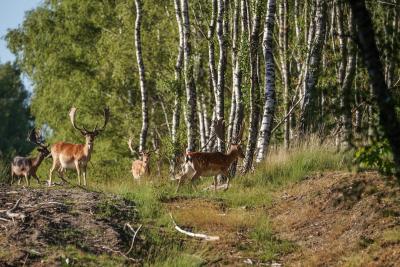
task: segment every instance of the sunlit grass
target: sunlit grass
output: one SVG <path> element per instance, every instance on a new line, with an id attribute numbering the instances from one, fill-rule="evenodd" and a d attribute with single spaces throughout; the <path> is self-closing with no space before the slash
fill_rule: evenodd
<path id="1" fill-rule="evenodd" d="M 146 237 L 147 243 L 151 245 L 144 261 L 152 266 L 197 266 L 205 263 L 205 259 L 210 253 L 206 256 L 194 251 L 193 243 L 187 241 L 182 243 L 182 236 L 173 229 L 173 225 L 169 216 L 170 209 L 167 203 L 174 202 L 182 205 L 187 199 L 194 207 L 185 210 L 181 209 L 177 210 L 174 215 L 178 224 L 190 226 L 199 231 L 208 231 L 212 234 L 224 231 L 235 233 L 241 229 L 247 229 L 248 238 L 252 240 L 250 247 L 243 247 L 242 250 L 254 255 L 265 261 L 270 261 L 297 248 L 292 243 L 276 237 L 270 224 L 265 210 L 274 200 L 275 192 L 293 183 L 300 181 L 317 172 L 348 169 L 351 164 L 351 156 L 347 154 L 337 153 L 331 145 L 327 144 L 321 145 L 315 141 L 304 145 L 298 145 L 288 151 L 281 148 L 271 151 L 266 160 L 256 166 L 254 171 L 244 175 L 238 172 L 236 177 L 232 178 L 230 188 L 225 191 L 202 190 L 212 184 L 213 178 L 203 178 L 197 182 L 196 190 L 192 189 L 190 185 L 183 186 L 179 192 L 175 194 L 176 181 L 171 181 L 167 171 L 163 170 L 164 176 L 158 177 L 153 174 L 138 181 L 134 180 L 130 172 L 130 159 L 112 164 L 90 164 L 88 171 L 88 188 L 92 190 L 119 195 L 134 202 L 139 215 L 139 220 L 145 225 L 141 233 Z M 42 180 L 48 180 L 48 173 L 51 166 L 51 159 L 47 159 L 43 164 L 38 173 Z M 76 172 L 70 169 L 67 173 L 68 180 L 72 185 L 77 183 Z M 212 251 L 211 257 L 218 255 L 218 251 Z M 60 181 L 55 172 L 53 181 Z M 223 205 L 225 210 L 220 210 L 217 205 Z"/>

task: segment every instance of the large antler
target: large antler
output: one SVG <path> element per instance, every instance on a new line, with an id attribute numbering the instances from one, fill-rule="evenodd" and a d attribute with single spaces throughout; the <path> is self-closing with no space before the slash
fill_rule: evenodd
<path id="1" fill-rule="evenodd" d="M 85 135 L 88 131 L 85 129 L 79 128 L 75 123 L 75 116 L 77 109 L 78 108 L 72 107 L 69 114 L 71 122 L 74 128 L 80 131 L 82 135 Z"/>
<path id="2" fill-rule="evenodd" d="M 103 128 L 97 129 L 97 123 L 94 129 L 94 132 L 100 132 L 104 130 L 109 120 L 110 114 L 109 108 L 107 106 L 105 109 L 104 107 L 103 113 L 104 119 L 104 123 L 102 127 Z"/>
<path id="3" fill-rule="evenodd" d="M 243 122 L 239 131 L 239 133 L 235 141 L 236 141 L 237 144 L 241 144 L 243 140 L 242 141 L 244 129 L 245 127 L 244 122 Z"/>
<path id="4" fill-rule="evenodd" d="M 225 122 L 223 119 L 222 119 L 215 120 L 214 124 L 215 130 L 215 134 L 219 140 L 220 139 L 223 142 L 225 143 L 224 136 Z"/>
<path id="5" fill-rule="evenodd" d="M 128 141 L 128 146 L 129 148 L 132 153 L 136 153 L 137 152 L 133 149 L 132 144 L 132 138 L 130 137 Z"/>
<path id="6" fill-rule="evenodd" d="M 47 148 L 49 146 L 46 146 L 43 139 L 41 135 L 40 136 L 34 127 L 30 132 L 29 132 L 27 140 L 32 143 L 43 148 Z"/>

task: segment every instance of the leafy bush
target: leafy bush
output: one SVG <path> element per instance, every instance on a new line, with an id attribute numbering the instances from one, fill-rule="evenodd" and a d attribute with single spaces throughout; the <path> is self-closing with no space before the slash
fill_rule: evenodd
<path id="1" fill-rule="evenodd" d="M 395 173 L 395 164 L 393 160 L 393 156 L 388 140 L 384 139 L 384 140 L 374 142 L 373 144 L 362 147 L 355 152 L 354 161 L 360 168 L 365 169 L 376 169 L 383 174 L 390 175 Z"/>

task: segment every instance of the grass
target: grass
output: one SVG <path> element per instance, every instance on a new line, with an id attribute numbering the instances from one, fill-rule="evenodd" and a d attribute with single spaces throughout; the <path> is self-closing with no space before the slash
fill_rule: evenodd
<path id="1" fill-rule="evenodd" d="M 329 145 L 310 144 L 297 146 L 288 152 L 282 149 L 277 149 L 271 152 L 265 161 L 257 165 L 254 172 L 244 175 L 238 175 L 231 180 L 231 187 L 225 192 L 204 191 L 200 189 L 211 183 L 211 178 L 202 179 L 197 186 L 197 191 L 190 190 L 190 186 L 184 186 L 178 194 L 175 193 L 176 184 L 170 181 L 166 174 L 162 177 L 149 177 L 138 182 L 134 181 L 129 171 L 130 161 L 125 161 L 120 165 L 106 166 L 99 168 L 94 163 L 94 169 L 89 166 L 88 183 L 91 189 L 119 195 L 135 203 L 140 221 L 144 226 L 141 233 L 146 243 L 146 266 L 198 266 L 204 264 L 217 257 L 222 252 L 207 246 L 218 246 L 199 243 L 194 240 L 185 238 L 174 230 L 168 213 L 171 211 L 170 202 L 186 205 L 184 199 L 193 205 L 187 209 L 173 210 L 175 219 L 180 226 L 192 226 L 195 231 L 214 231 L 228 235 L 243 232 L 250 241 L 250 245 L 241 247 L 240 242 L 235 246 L 244 253 L 265 261 L 273 260 L 296 249 L 294 244 L 276 237 L 269 221 L 265 213 L 265 208 L 271 205 L 276 191 L 293 183 L 300 181 L 313 173 L 331 170 L 341 170 L 349 168 L 351 159 L 347 154 L 336 153 Z M 72 258 L 84 258 L 83 262 L 98 261 L 90 255 L 83 256 L 75 249 L 66 247 L 66 256 L 69 252 Z M 108 203 L 100 203 L 101 216 L 112 216 L 112 205 Z M 40 169 L 39 176 L 47 179 L 50 166 L 50 159 Z M 76 174 L 69 170 L 70 181 L 76 184 Z M 108 258 L 104 258 L 103 266 L 108 266 Z"/>

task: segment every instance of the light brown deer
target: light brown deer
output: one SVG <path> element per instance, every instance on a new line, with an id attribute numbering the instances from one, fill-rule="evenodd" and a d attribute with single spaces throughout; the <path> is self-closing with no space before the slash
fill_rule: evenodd
<path id="1" fill-rule="evenodd" d="M 219 152 L 190 152 L 186 153 L 186 157 L 181 176 L 180 176 L 176 192 L 178 192 L 181 185 L 186 179 L 190 179 L 191 183 L 200 177 L 205 177 L 214 176 L 214 189 L 216 192 L 217 184 L 217 179 L 218 175 L 222 175 L 227 178 L 227 189 L 229 186 L 229 181 L 230 181 L 228 172 L 232 163 L 239 158 L 244 158 L 245 156 L 241 146 L 241 141 L 236 143 L 231 143 L 228 151 L 226 154 Z M 215 134 L 220 140 L 224 141 L 222 128 L 223 129 L 224 125 L 223 121 L 217 121 L 215 127 Z M 242 136 L 244 127 L 242 127 L 238 138 L 239 141 Z"/>
<path id="2" fill-rule="evenodd" d="M 150 154 L 152 153 L 143 151 L 139 153 L 141 159 L 135 160 L 132 163 L 132 169 L 131 169 L 134 179 L 139 179 L 144 175 L 149 175 L 150 173 Z M 137 154 L 137 153 L 132 147 L 132 138 L 129 138 L 128 145 L 129 148 L 131 152 Z"/>
<path id="3" fill-rule="evenodd" d="M 51 186 L 52 174 L 56 167 L 59 167 L 59 171 L 62 178 L 63 178 L 63 174 L 66 169 L 76 169 L 78 178 L 79 185 L 81 184 L 81 180 L 80 176 L 82 171 L 83 177 L 83 185 L 86 186 L 87 171 L 87 165 L 91 158 L 95 137 L 101 133 L 105 128 L 107 124 L 109 119 L 110 113 L 108 108 L 104 108 L 103 114 L 104 118 L 104 123 L 102 128 L 98 129 L 96 125 L 93 131 L 89 131 L 83 125 L 83 128 L 78 127 L 75 122 L 75 115 L 77 109 L 75 107 L 71 108 L 69 115 L 72 125 L 76 129 L 84 136 L 86 140 L 85 144 L 75 144 L 64 142 L 59 142 L 55 144 L 51 147 L 51 153 L 53 160 L 53 164 L 50 170 L 48 185 Z"/>
<path id="4" fill-rule="evenodd" d="M 39 152 L 38 156 L 34 157 L 25 157 L 15 156 L 11 164 L 11 185 L 14 180 L 14 176 L 19 177 L 18 184 L 19 186 L 21 181 L 21 177 L 25 177 L 26 185 L 29 186 L 30 184 L 30 178 L 33 177 L 40 183 L 39 177 L 37 176 L 36 172 L 42 162 L 50 153 L 48 149 L 48 145 L 45 145 L 42 137 L 36 132 L 34 127 L 30 132 L 28 136 L 28 141 L 29 141 L 36 145 Z"/>

